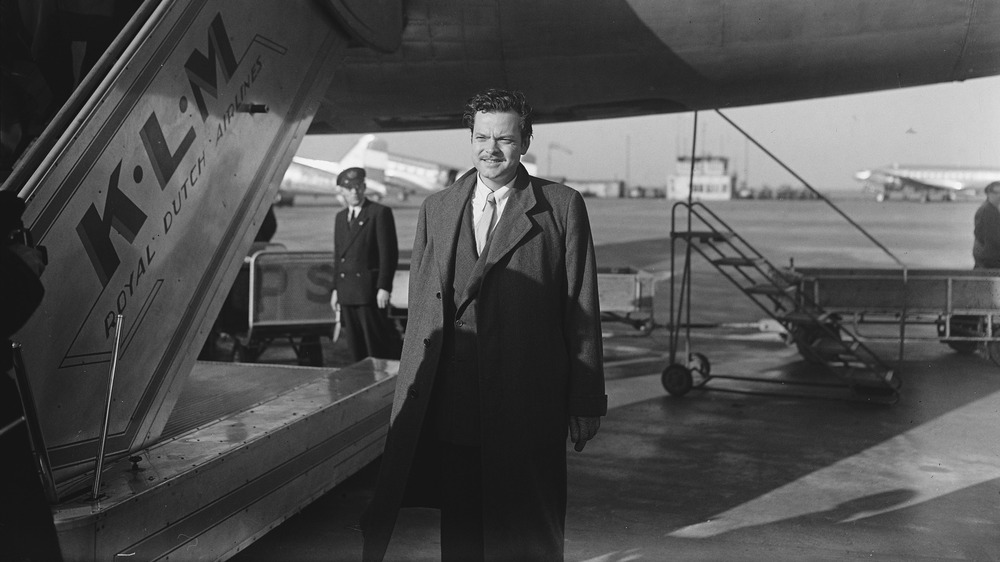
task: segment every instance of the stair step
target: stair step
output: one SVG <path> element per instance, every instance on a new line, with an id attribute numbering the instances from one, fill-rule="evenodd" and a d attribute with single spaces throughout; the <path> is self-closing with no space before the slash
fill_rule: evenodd
<path id="1" fill-rule="evenodd" d="M 672 237 L 687 240 L 692 240 L 700 242 L 721 242 L 732 238 L 733 233 L 727 233 L 716 231 L 676 231 L 671 233 Z"/>
<path id="2" fill-rule="evenodd" d="M 755 266 L 765 262 L 764 258 L 742 257 L 724 257 L 712 261 L 713 264 L 720 266 Z"/>
<path id="3" fill-rule="evenodd" d="M 783 322 L 787 322 L 791 324 L 800 325 L 815 325 L 826 324 L 829 320 L 830 314 L 826 312 L 812 313 L 806 312 L 801 310 L 797 310 L 782 316 L 779 320 Z"/>
<path id="4" fill-rule="evenodd" d="M 752 294 L 773 295 L 787 295 L 794 291 L 797 287 L 791 286 L 782 287 L 771 284 L 760 284 L 745 288 L 745 292 Z"/>
<path id="5" fill-rule="evenodd" d="M 830 367 L 836 369 L 841 368 L 855 370 L 859 370 L 872 369 L 872 366 L 859 360 L 845 359 L 847 360 L 833 361 L 829 361 L 825 364 Z"/>
<path id="6" fill-rule="evenodd" d="M 860 348 L 860 342 L 855 341 L 845 342 L 828 338 L 819 338 L 811 346 L 813 350 L 822 355 L 837 356 L 851 354 Z"/>
<path id="7" fill-rule="evenodd" d="M 845 379 L 860 386 L 875 387 L 885 387 L 894 389 L 899 388 L 900 382 L 892 370 L 862 369 L 849 369 L 840 376 Z"/>

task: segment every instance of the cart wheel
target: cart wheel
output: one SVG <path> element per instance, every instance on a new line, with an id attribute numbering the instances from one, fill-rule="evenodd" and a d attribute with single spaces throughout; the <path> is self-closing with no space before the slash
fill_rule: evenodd
<path id="1" fill-rule="evenodd" d="M 320 340 L 319 335 L 306 335 L 301 338 L 297 351 L 297 356 L 298 364 L 302 366 L 314 366 L 319 367 L 323 366 L 323 351 Z"/>
<path id="2" fill-rule="evenodd" d="M 233 344 L 232 357 L 232 362 L 253 363 L 256 355 L 246 346 L 237 341 Z"/>
<path id="3" fill-rule="evenodd" d="M 985 343 L 986 354 L 992 362 L 996 365 L 1000 366 L 1000 342 L 994 341 L 990 341 Z"/>
<path id="4" fill-rule="evenodd" d="M 694 373 L 697 373 L 701 378 L 695 386 L 700 387 L 707 383 L 711 376 L 711 365 L 709 360 L 704 354 L 698 353 L 692 353 L 689 357 L 688 368 L 692 373 L 692 378 Z"/>
<path id="5" fill-rule="evenodd" d="M 663 386 L 668 393 L 673 396 L 679 397 L 684 395 L 692 389 L 693 385 L 692 373 L 687 367 L 677 364 L 672 364 L 665 368 L 662 374 L 661 381 Z"/>
<path id="6" fill-rule="evenodd" d="M 950 331 L 953 336 L 960 337 L 977 337 L 985 334 L 985 319 L 978 316 L 956 315 L 949 318 L 950 326 Z M 975 353 L 979 347 L 980 342 L 974 341 L 950 340 L 942 339 L 941 341 L 960 354 L 970 355 Z M 939 335 L 943 336 L 946 332 L 946 327 L 943 323 L 939 323 L 938 328 Z"/>
<path id="7" fill-rule="evenodd" d="M 957 353 L 964 355 L 971 355 L 976 352 L 978 343 L 971 341 L 944 341 L 944 343 Z"/>
<path id="8" fill-rule="evenodd" d="M 798 326 L 794 328 L 790 334 L 795 344 L 798 351 L 806 362 L 816 364 L 826 364 L 826 359 L 815 347 L 818 341 L 822 339 L 828 340 L 832 339 L 827 330 L 817 326 L 811 327 Z M 840 327 L 836 324 L 828 324 L 827 329 L 836 333 L 838 340 L 840 335 Z"/>
<path id="9" fill-rule="evenodd" d="M 689 359 L 688 368 L 692 371 L 698 372 L 703 378 L 710 378 L 711 366 L 709 359 L 703 354 L 697 352 L 690 354 Z"/>

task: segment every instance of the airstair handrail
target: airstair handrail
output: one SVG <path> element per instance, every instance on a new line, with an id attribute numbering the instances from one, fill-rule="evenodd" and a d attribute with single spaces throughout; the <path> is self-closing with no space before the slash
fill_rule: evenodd
<path id="1" fill-rule="evenodd" d="M 859 231 L 901 267 L 905 280 L 907 267 L 902 261 L 885 246 L 859 224 L 851 218 L 831 201 L 808 182 L 763 146 L 749 134 L 719 110 L 714 111 L 744 136 L 748 140 L 760 149 L 779 165 L 787 171 L 820 199 L 823 201 Z"/>

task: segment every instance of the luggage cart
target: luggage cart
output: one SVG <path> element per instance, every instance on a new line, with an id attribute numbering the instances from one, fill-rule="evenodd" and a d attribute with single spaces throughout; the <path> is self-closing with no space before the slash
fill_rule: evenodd
<path id="1" fill-rule="evenodd" d="M 331 338 L 338 317 L 328 304 L 332 280 L 332 254 L 328 252 L 295 252 L 272 249 L 264 249 L 251 254 L 245 266 L 248 282 L 246 328 L 245 332 L 235 334 L 233 357 L 234 361 L 255 362 L 267 348 L 279 342 L 287 343 L 293 347 L 300 365 L 323 366 L 322 338 Z"/>
<path id="2" fill-rule="evenodd" d="M 648 272 L 628 267 L 598 268 L 598 280 L 599 302 L 602 322 L 622 322 L 633 327 L 643 335 L 647 335 L 655 328 L 653 308 L 655 277 Z M 394 320 L 401 332 L 405 332 L 407 317 L 408 300 L 409 262 L 399 263 L 394 279 L 390 302 L 389 317 Z"/>
<path id="3" fill-rule="evenodd" d="M 599 302 L 602 322 L 619 322 L 627 324 L 640 331 L 642 335 L 649 335 L 655 326 L 653 305 L 655 288 L 655 277 L 647 272 L 629 267 L 598 267 L 598 282 Z"/>
<path id="4" fill-rule="evenodd" d="M 798 268 L 793 273 L 798 279 L 799 302 L 813 301 L 824 309 L 839 316 L 842 323 L 851 323 L 858 334 L 867 326 L 866 339 L 875 341 L 893 339 L 877 333 L 876 325 L 891 325 L 930 326 L 935 328 L 929 335 L 910 333 L 908 339 L 938 340 L 960 353 L 971 354 L 981 347 L 995 364 L 1000 364 L 1000 270 L 966 270 L 910 269 L 905 285 L 900 270 L 851 268 Z M 811 351 L 799 347 L 803 357 L 810 361 Z"/>

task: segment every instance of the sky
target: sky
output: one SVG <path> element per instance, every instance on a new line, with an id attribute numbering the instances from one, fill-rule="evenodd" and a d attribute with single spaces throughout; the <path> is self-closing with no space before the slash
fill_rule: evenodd
<path id="1" fill-rule="evenodd" d="M 908 164 L 1000 168 L 1000 76 L 895 90 L 724 110 L 724 114 L 817 190 L 861 189 L 853 177 L 855 171 L 897 163 Z M 536 125 L 530 148 L 542 177 L 595 180 L 620 179 L 633 186 L 663 186 L 674 171 L 677 157 L 691 152 L 694 113 L 685 113 L 565 123 Z M 732 170 L 751 187 L 801 184 L 713 111 L 698 112 L 697 153 L 728 156 Z M 454 130 L 379 134 L 391 153 L 430 160 L 464 169 L 472 166 L 468 130 Z M 360 135 L 308 135 L 297 152 L 306 157 L 336 160 L 356 142 Z"/>

